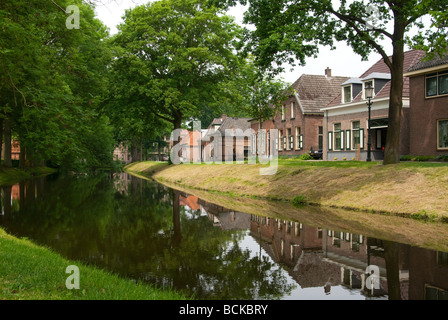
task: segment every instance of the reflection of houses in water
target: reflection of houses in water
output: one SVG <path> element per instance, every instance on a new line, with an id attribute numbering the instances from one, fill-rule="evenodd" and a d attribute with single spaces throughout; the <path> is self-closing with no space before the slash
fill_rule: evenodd
<path id="1" fill-rule="evenodd" d="M 380 296 L 387 295 L 386 262 L 384 256 L 384 249 L 381 241 L 355 234 L 330 230 L 324 230 L 322 241 L 322 245 L 324 252 L 324 260 L 340 267 L 340 280 L 341 284 L 351 289 L 357 289 L 364 290 L 365 293 L 371 296 Z M 370 266 L 379 272 L 379 286 L 368 286 L 367 282 L 369 275 L 365 271 Z M 407 278 L 408 272 L 404 270 L 398 270 L 402 276 L 400 279 L 400 285 L 403 289 L 407 289 Z M 401 290 L 403 292 L 408 290 Z"/>
<path id="2" fill-rule="evenodd" d="M 186 196 L 181 194 L 179 197 L 179 201 L 181 206 L 187 206 L 191 209 L 195 211 L 198 210 L 200 210 L 200 206 L 198 203 L 198 199 L 196 196 L 190 195 L 186 195 Z"/>
<path id="3" fill-rule="evenodd" d="M 201 214 L 207 216 L 214 226 L 219 227 L 223 230 L 248 230 L 250 226 L 250 215 L 232 210 L 210 203 L 204 201 L 199 198 L 198 203 L 200 206 Z"/>
<path id="4" fill-rule="evenodd" d="M 119 172 L 121 173 L 117 173 L 113 174 L 114 182 L 114 189 L 118 192 L 124 195 L 128 194 L 129 187 L 131 179 L 131 175 L 125 172 Z"/>
<path id="5" fill-rule="evenodd" d="M 410 247 L 409 262 L 409 299 L 415 299 L 448 300 L 448 253 L 430 250 L 414 247 Z"/>
<path id="6" fill-rule="evenodd" d="M 380 242 L 372 244 L 363 236 L 323 229 L 304 225 L 299 222 L 294 222 L 251 215 L 251 234 L 255 239 L 259 239 L 262 246 L 273 259 L 285 266 L 289 273 L 302 288 L 315 287 L 322 287 L 325 292 L 329 293 L 332 287 L 341 285 L 351 289 L 360 289 L 365 295 L 382 296 L 387 294 L 387 282 L 385 276 L 385 263 Z M 380 289 L 367 290 L 367 285 L 366 281 L 368 277 L 365 273 L 368 264 L 378 266 L 380 271 Z"/>

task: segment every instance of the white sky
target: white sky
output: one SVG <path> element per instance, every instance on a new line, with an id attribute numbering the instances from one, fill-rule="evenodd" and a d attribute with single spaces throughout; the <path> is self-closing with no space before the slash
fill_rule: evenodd
<path id="1" fill-rule="evenodd" d="M 286 71 L 282 76 L 283 80 L 292 83 L 296 80 L 303 74 L 308 74 L 323 75 L 326 68 L 329 67 L 332 71 L 332 76 L 341 76 L 358 77 L 373 64 L 381 58 L 379 54 L 372 53 L 368 61 L 362 61 L 359 55 L 353 53 L 352 49 L 343 43 L 337 43 L 337 49 L 332 51 L 325 47 L 321 48 L 317 59 L 307 58 L 305 67 L 295 67 L 293 71 L 290 71 L 290 67 L 286 67 Z M 97 16 L 105 25 L 109 27 L 111 34 L 115 34 L 117 30 L 116 26 L 121 23 L 125 10 L 148 2 L 148 0 L 102 0 L 102 4 L 97 5 L 96 10 Z M 243 10 L 245 9 L 241 7 L 236 7 L 229 10 L 229 15 L 236 17 L 236 22 L 241 22 Z M 388 54 L 392 54 L 391 46 L 386 43 L 385 47 Z"/>

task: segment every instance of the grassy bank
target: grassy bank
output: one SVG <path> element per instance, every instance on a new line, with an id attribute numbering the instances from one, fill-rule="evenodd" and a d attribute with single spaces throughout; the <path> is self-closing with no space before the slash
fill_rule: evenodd
<path id="1" fill-rule="evenodd" d="M 403 216 L 419 217 L 423 219 L 442 220 L 448 219 L 448 163 L 426 163 L 404 162 L 394 165 L 384 166 L 378 163 L 373 163 L 350 161 L 314 161 L 280 160 L 276 174 L 268 176 L 261 176 L 259 170 L 262 165 L 231 165 L 227 164 L 217 165 L 194 164 L 172 165 L 150 162 L 131 164 L 126 167 L 127 171 L 145 176 L 149 176 L 162 183 L 222 194 L 234 197 L 239 197 L 311 203 L 327 207 L 344 208 L 358 211 L 377 212 Z"/>
<path id="2" fill-rule="evenodd" d="M 15 168 L 10 168 L 0 167 L 0 185 L 8 185 L 16 183 L 20 181 L 33 178 L 50 174 L 55 172 L 56 170 L 51 168 L 45 167 L 30 168 L 26 170 L 22 170 Z"/>
<path id="3" fill-rule="evenodd" d="M 8 234 L 0 227 L 0 300 L 16 300 L 20 299 L 31 300 L 178 300 L 187 298 L 178 293 L 168 290 L 162 290 L 143 284 L 137 283 L 129 279 L 124 279 L 118 276 L 99 269 L 87 266 L 77 261 L 69 261 L 47 248 L 41 247 L 26 239 L 19 239 Z M 26 171 L 12 168 L 0 170 L 0 185 L 14 184 L 22 180 L 53 173 L 54 169 L 44 168 L 38 168 Z M 65 272 L 69 265 L 75 265 L 79 268 L 80 288 L 69 290 L 66 286 L 66 279 L 71 275 Z"/>
<path id="4" fill-rule="evenodd" d="M 186 298 L 174 292 L 161 290 L 125 279 L 98 269 L 86 266 L 78 262 L 66 260 L 57 254 L 46 248 L 40 247 L 25 239 L 18 239 L 8 234 L 0 228 L 0 300 L 30 299 L 35 300 L 151 300 L 177 300 Z M 65 272 L 69 265 L 75 265 L 79 267 L 80 288 L 69 290 L 66 286 L 66 280 L 71 274 Z"/>

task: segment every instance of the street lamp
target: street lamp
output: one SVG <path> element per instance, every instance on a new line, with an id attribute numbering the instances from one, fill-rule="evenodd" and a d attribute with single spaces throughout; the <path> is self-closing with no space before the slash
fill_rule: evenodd
<path id="1" fill-rule="evenodd" d="M 374 88 L 372 86 L 371 82 L 367 82 L 365 85 L 365 96 L 368 101 L 367 100 L 368 112 L 368 133 L 367 154 L 367 162 L 371 162 L 372 161 L 371 156 L 371 108 L 372 103 L 371 101 L 373 97 Z"/>

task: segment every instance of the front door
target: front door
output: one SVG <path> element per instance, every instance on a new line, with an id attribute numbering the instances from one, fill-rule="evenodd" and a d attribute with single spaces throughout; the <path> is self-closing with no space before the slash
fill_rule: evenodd
<path id="1" fill-rule="evenodd" d="M 376 149 L 384 151 L 387 137 L 387 128 L 383 128 L 379 129 L 376 129 Z"/>

